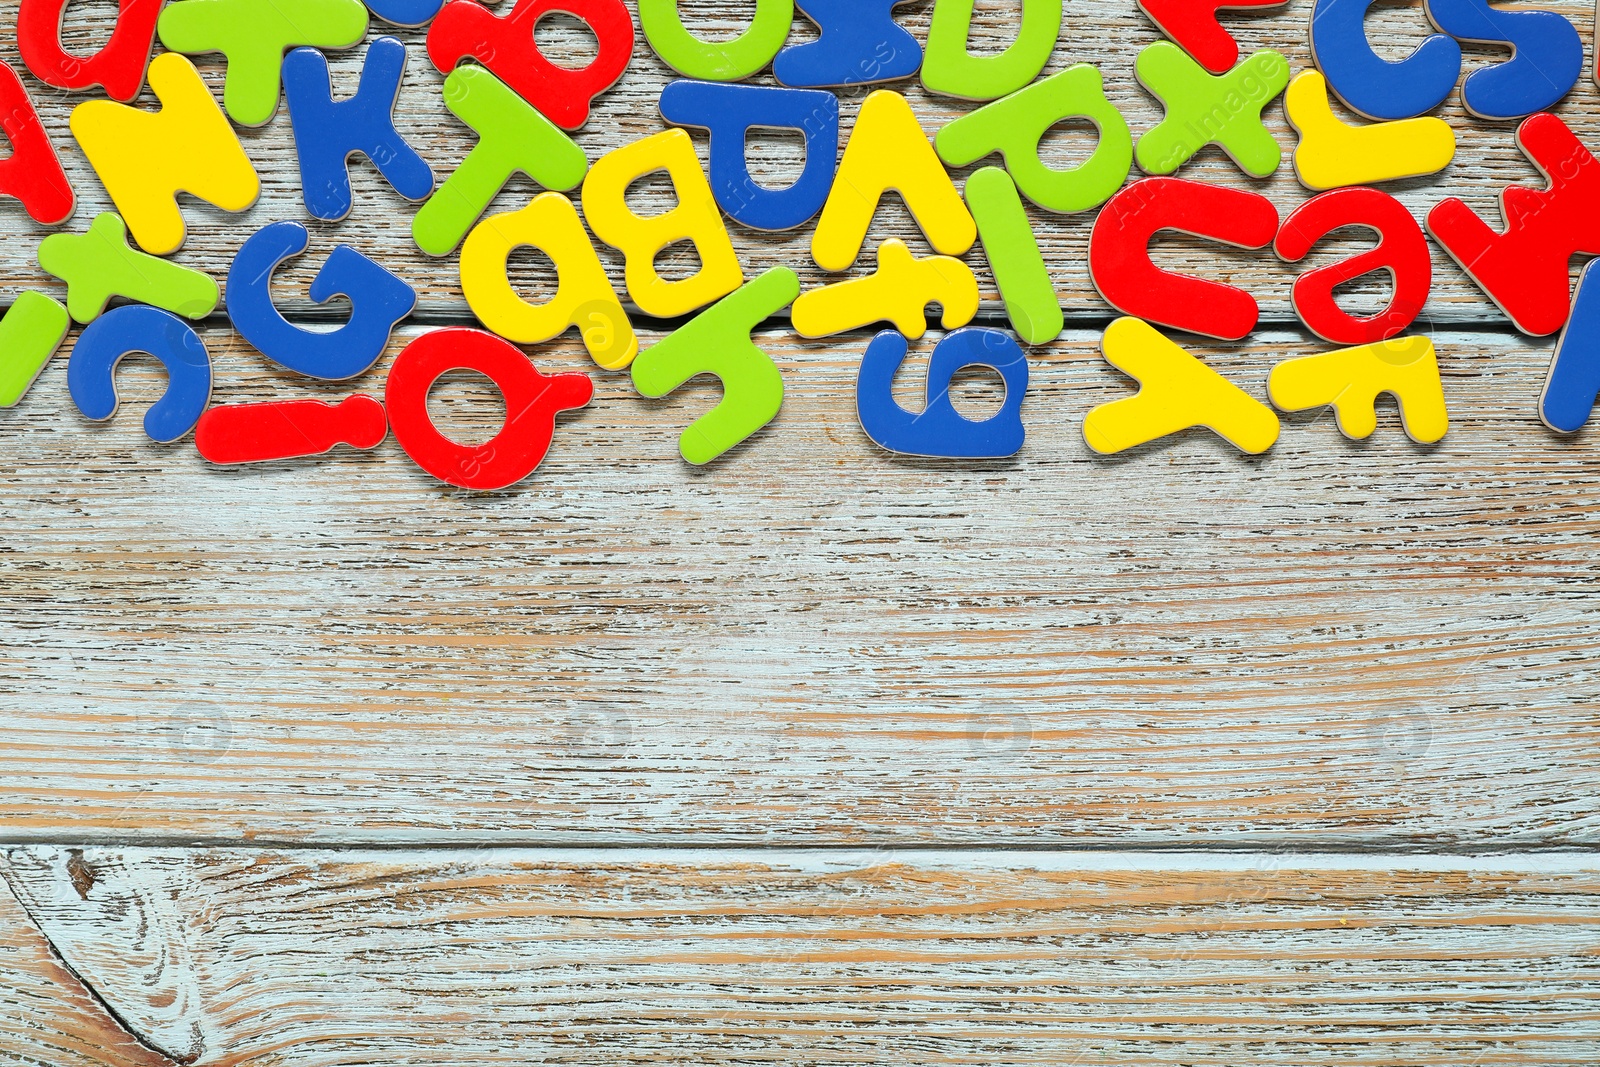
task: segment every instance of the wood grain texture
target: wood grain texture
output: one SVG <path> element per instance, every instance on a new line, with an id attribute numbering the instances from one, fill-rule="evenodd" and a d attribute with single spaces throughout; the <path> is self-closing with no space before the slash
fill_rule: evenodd
<path id="1" fill-rule="evenodd" d="M 12 1067 L 156 1067 L 172 1062 L 138 1042 L 64 963 L 21 906 L 4 879 L 0 877 L 0 1063 Z M 148 1003 L 138 1005 L 141 1019 L 150 1014 Z"/>
<path id="2" fill-rule="evenodd" d="M 1559 440 L 1533 414 L 1549 351 L 1505 335 L 1437 333 L 1455 428 L 1438 448 L 1410 445 L 1391 407 L 1370 443 L 1347 443 L 1327 415 L 1292 416 L 1272 454 L 1247 460 L 1204 431 L 1107 460 L 1081 442 L 1084 413 L 1131 390 L 1083 331 L 1034 352 L 1027 449 L 1014 461 L 969 464 L 888 457 L 864 438 L 854 416 L 855 349 L 797 343 L 782 331 L 759 336 L 784 369 L 790 396 L 778 422 L 711 469 L 689 470 L 676 456 L 676 435 L 715 395 L 699 385 L 661 403 L 638 398 L 624 376 L 596 374 L 597 402 L 562 422 L 546 466 L 517 489 L 482 496 L 448 489 L 423 474 L 396 447 L 252 469 L 209 470 L 188 442 L 155 447 L 139 426 L 161 374 L 127 360 L 123 413 L 107 426 L 88 425 L 69 404 L 60 356 L 20 408 L 0 415 L 7 446 L 0 624 L 0 831 L 9 842 L 197 841 L 601 843 L 1184 844 L 1403 848 L 1592 845 L 1600 825 L 1593 533 L 1600 482 L 1588 435 Z M 218 402 L 316 393 L 223 332 L 214 334 Z M 1313 350 L 1295 335 L 1265 333 L 1240 350 L 1196 349 L 1259 397 L 1272 363 Z M 439 396 L 440 425 L 464 440 L 483 441 L 499 427 L 491 390 L 463 379 Z M 535 353 L 543 369 L 584 370 L 587 358 L 570 338 Z M 969 411 L 997 401 L 981 385 L 956 391 Z M 381 392 L 383 367 L 351 386 Z"/>
<path id="3" fill-rule="evenodd" d="M 203 1042 L 200 1063 L 223 1065 L 761 1063 L 1115 1064 L 1590 1065 L 1600 1044 L 1600 876 L 1590 859 L 1423 862 L 1389 870 L 1327 857 L 1158 857 L 1058 857 L 1006 854 L 899 855 L 664 853 L 559 856 L 495 851 L 393 854 L 88 849 L 82 855 L 32 848 L 11 852 L 7 872 L 41 924 L 84 972 L 115 980 L 122 1013 L 137 1028 L 142 1011 L 168 1020 L 174 999 Z M 182 974 L 147 969 L 150 942 L 165 937 Z"/>
<path id="4" fill-rule="evenodd" d="M 185 207 L 192 234 L 178 261 L 222 278 L 243 239 L 265 224 L 287 218 L 307 219 L 315 235 L 305 263 L 281 272 L 281 304 L 295 314 L 319 314 L 304 288 L 333 244 L 346 241 L 379 260 L 419 289 L 424 316 L 466 317 L 455 260 L 433 261 L 415 249 L 408 226 L 413 210 L 363 161 L 354 167 L 357 209 L 345 223 L 327 224 L 305 218 L 288 110 L 282 106 L 270 126 L 240 134 L 263 179 L 262 199 L 250 212 L 233 217 L 192 200 Z M 1095 62 L 1106 76 L 1108 93 L 1137 135 L 1161 121 L 1161 105 L 1133 79 L 1133 57 L 1160 35 L 1132 3 L 1070 6 L 1048 73 L 1078 62 Z M 1445 196 L 1460 195 L 1489 218 L 1497 218 L 1496 197 L 1506 182 L 1537 180 L 1512 138 L 1513 125 L 1474 121 L 1454 96 L 1439 112 L 1456 128 L 1461 150 L 1444 175 L 1394 184 L 1394 190 L 1418 218 Z M 1347 254 L 1363 242 L 1331 240 L 1303 265 L 1175 236 L 1161 243 L 1157 261 L 1242 285 L 1259 298 L 1265 323 L 1293 323 L 1290 288 L 1298 272 Z M 397 110 L 398 126 L 444 178 L 473 145 L 472 133 L 446 111 L 440 93 L 442 78 L 426 60 L 420 31 L 400 31 L 375 21 L 372 34 L 392 33 L 415 46 Z M 671 72 L 655 58 L 640 34 L 632 64 L 622 82 L 598 100 L 593 117 L 577 139 L 591 158 L 664 127 L 655 102 Z M 1095 293 L 1085 264 L 1091 215 L 1057 216 L 1035 210 L 1034 224 L 1070 322 L 1102 319 L 1110 310 Z M 1267 193 L 1285 214 L 1310 195 L 1296 182 L 1288 157 L 1296 138 L 1276 101 L 1268 112 L 1269 124 L 1286 153 L 1279 173 L 1264 182 L 1247 178 L 1217 148 L 1207 149 L 1182 175 Z M 67 129 L 70 109 L 84 97 L 53 90 L 24 74 L 81 198 L 76 229 L 111 204 Z M 58 285 L 38 269 L 33 253 L 43 231 L 12 204 L 0 210 L 0 302 L 29 287 L 57 293 Z M 1308 1 L 1299 1 L 1263 16 L 1228 15 L 1246 50 L 1270 47 L 1285 53 L 1297 71 L 1309 66 Z M 733 225 L 733 238 L 749 277 L 780 263 L 799 269 L 808 288 L 829 279 L 809 260 L 809 229 L 771 236 Z M 1426 315 L 1437 323 L 1506 322 L 1499 312 L 1441 251 L 1435 249 L 1436 287 Z M 1429 32 L 1420 1 L 1377 5 L 1368 23 L 1382 53 L 1399 58 Z M 973 51 L 998 51 L 1014 37 L 1015 0 L 979 0 L 971 34 Z M 681 5 L 687 24 L 708 38 L 740 31 L 754 6 L 688 0 Z M 1600 93 L 1587 74 L 1557 110 L 1590 146 L 1600 150 Z M 782 184 L 799 174 L 800 150 L 778 137 L 754 138 L 751 158 L 757 179 Z M 929 134 L 977 105 L 927 94 L 914 79 L 891 86 L 907 93 Z M 75 46 L 88 50 L 107 35 L 113 4 L 74 2 Z M 1093 148 L 1087 129 L 1068 123 L 1049 140 L 1047 162 L 1070 167 Z M 917 250 L 926 248 L 904 208 L 894 201 L 878 214 L 867 248 L 890 236 L 904 236 Z M 515 258 L 514 280 L 532 296 L 553 286 L 553 270 L 530 253 Z M 570 60 L 584 55 L 583 35 L 556 21 L 547 28 L 550 54 Z M 1564 13 L 1591 41 L 1595 7 L 1586 0 L 1549 0 L 1540 6 Z M 19 0 L 0 0 L 0 56 L 21 71 L 12 34 Z M 363 49 L 333 56 L 334 83 L 346 91 L 356 83 Z M 1380 307 L 1388 284 L 1370 279 L 1351 288 L 1351 308 Z M 536 188 L 521 179 L 498 197 L 492 211 L 523 207 Z M 662 209 L 672 201 L 661 185 L 645 183 L 638 196 L 642 211 Z M 979 250 L 969 255 L 992 311 L 998 307 L 992 278 Z M 925 38 L 931 3 L 903 8 L 902 22 Z M 197 58 L 219 99 L 224 68 L 219 56 Z M 1497 61 L 1505 52 L 1469 45 L 1469 69 Z M 844 93 L 843 119 L 847 133 L 865 89 Z M 600 252 L 621 292 L 621 258 L 604 246 Z M 809 39 L 816 31 L 798 16 L 790 43 Z M 687 273 L 694 263 L 668 255 L 666 269 Z M 870 253 L 852 274 L 871 269 Z M 958 183 L 975 167 L 956 171 Z M 696 135 L 703 159 L 707 140 Z M 147 89 L 141 105 L 155 105 Z"/>

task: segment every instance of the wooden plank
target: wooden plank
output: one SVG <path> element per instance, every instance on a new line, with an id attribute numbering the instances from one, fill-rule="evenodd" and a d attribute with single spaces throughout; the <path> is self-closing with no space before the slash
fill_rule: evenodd
<path id="1" fill-rule="evenodd" d="M 80 970 L 107 978 L 129 1020 L 173 994 L 172 984 L 139 965 L 150 939 L 131 917 L 169 911 L 179 922 L 156 926 L 187 960 L 195 991 L 183 1008 L 210 1062 L 296 1066 L 371 1063 L 826 1063 L 1143 1064 L 1590 1065 L 1600 1041 L 1600 881 L 1593 856 L 1424 861 L 1387 871 L 1347 857 L 1155 857 L 1132 856 L 647 853 L 550 855 L 507 852 L 351 853 L 87 849 L 77 862 L 93 879 L 80 894 L 65 869 L 70 853 L 32 848 L 11 853 L 11 876 L 35 915 Z"/>
<path id="2" fill-rule="evenodd" d="M 332 244 L 345 241 L 378 259 L 418 288 L 426 316 L 466 316 L 455 261 L 432 261 L 415 248 L 408 228 L 412 210 L 364 163 L 354 168 L 358 209 L 345 223 L 313 223 L 313 252 L 280 275 L 283 307 L 297 314 L 315 314 L 304 289 Z M 234 217 L 193 201 L 186 208 L 192 236 L 177 260 L 221 278 L 245 237 L 270 221 L 305 217 L 288 114 L 282 107 L 271 125 L 241 135 L 265 182 L 261 200 L 251 212 Z M 1161 105 L 1139 87 L 1132 74 L 1136 51 L 1160 37 L 1134 4 L 1071 7 L 1049 72 L 1088 60 L 1102 67 L 1113 100 L 1137 134 L 1161 121 Z M 1398 183 L 1394 190 L 1418 218 L 1445 196 L 1460 195 L 1493 219 L 1497 194 L 1507 182 L 1537 179 L 1515 146 L 1510 125 L 1474 121 L 1454 98 L 1439 112 L 1457 128 L 1461 151 L 1443 177 Z M 1290 288 L 1299 271 L 1349 253 L 1360 241 L 1331 241 L 1303 266 L 1283 265 L 1268 253 L 1253 253 L 1175 237 L 1162 243 L 1158 261 L 1243 285 L 1260 299 L 1267 323 L 1293 323 Z M 443 176 L 450 173 L 473 144 L 471 133 L 445 110 L 440 93 L 441 77 L 426 60 L 420 31 L 399 31 L 376 22 L 374 32 L 391 32 L 415 46 L 397 111 L 399 127 Z M 619 85 L 599 99 L 592 120 L 577 138 L 591 158 L 664 127 L 654 102 L 671 73 L 655 58 L 640 35 L 633 64 Z M 1093 289 L 1085 264 L 1091 215 L 1059 216 L 1035 211 L 1034 222 L 1069 320 L 1101 319 L 1110 311 Z M 77 228 L 111 204 L 67 129 L 71 107 L 84 98 L 54 90 L 25 75 L 80 195 Z M 33 260 L 36 243 L 44 234 L 13 204 L 0 212 L 0 302 L 29 287 L 59 291 Z M 1284 52 L 1297 70 L 1311 65 L 1306 29 L 1310 6 L 1298 2 L 1264 16 L 1229 16 L 1247 50 L 1270 46 Z M 790 235 L 766 235 L 734 226 L 733 239 L 750 276 L 780 263 L 799 269 L 808 288 L 829 279 L 809 261 L 809 227 Z M 1426 315 L 1439 324 L 1506 320 L 1444 254 L 1435 250 L 1436 287 Z M 1286 212 L 1308 197 L 1287 162 L 1269 181 L 1250 180 L 1213 147 L 1183 171 L 1185 176 L 1265 192 Z M 1403 55 L 1427 31 L 1420 1 L 1379 5 L 1368 22 L 1386 54 Z M 1000 50 L 1014 35 L 1015 0 L 983 0 L 977 5 L 972 46 L 975 51 Z M 778 138 L 757 138 L 752 156 L 756 177 L 779 184 L 799 174 L 800 152 Z M 1557 109 L 1593 147 L 1600 148 L 1595 85 L 1586 78 Z M 895 84 L 908 94 L 929 133 L 976 105 L 929 95 L 913 82 Z M 681 5 L 690 25 L 708 34 L 737 31 L 740 12 L 702 0 Z M 926 249 L 907 213 L 897 202 L 879 214 L 868 247 L 892 235 Z M 86 19 L 73 41 L 86 51 L 109 32 L 110 4 L 75 4 L 74 19 Z M 1091 151 L 1087 136 L 1067 127 L 1047 145 L 1050 164 L 1071 167 Z M 513 277 L 532 297 L 553 290 L 554 271 L 530 255 L 517 257 Z M 1542 5 L 1572 18 L 1587 41 L 1592 38 L 1595 6 L 1584 0 L 1552 0 Z M 1380 307 L 1387 284 L 1371 278 L 1350 291 L 1351 308 Z M 549 28 L 552 55 L 582 55 L 581 34 Z M 493 211 L 513 210 L 525 204 L 535 187 L 521 180 L 497 199 Z M 334 57 L 335 85 L 354 85 L 362 52 Z M 1269 124 L 1287 153 L 1297 141 L 1278 102 L 1268 111 Z M 993 310 L 996 292 L 980 251 L 968 255 Z M 905 8 L 904 22 L 923 38 L 932 4 Z M 641 211 L 665 208 L 671 197 L 648 183 L 640 193 Z M 223 68 L 219 57 L 202 57 L 199 63 L 220 98 Z M 21 70 L 12 32 L 0 33 L 0 56 Z M 0 28 L 14 28 L 18 0 L 0 0 Z M 865 90 L 844 94 L 846 131 Z M 621 259 L 608 248 L 601 251 L 621 291 Z M 1469 66 L 1482 66 L 1502 53 L 1472 48 Z M 793 41 L 807 39 L 813 31 L 798 17 Z M 958 182 L 974 168 L 956 171 Z"/>
<path id="3" fill-rule="evenodd" d="M 173 1062 L 139 1043 L 60 959 L 13 894 L 7 882 L 0 877 L 0 1064 L 58 1067 L 152 1067 Z"/>
<path id="4" fill-rule="evenodd" d="M 152 446 L 139 424 L 161 376 L 127 360 L 123 413 L 108 426 L 90 426 L 70 407 L 60 356 L 21 407 L 0 415 L 7 446 L 0 622 L 0 831 L 8 841 L 657 842 L 1220 844 L 1483 848 L 1510 841 L 1571 846 L 1595 841 L 1600 772 L 1593 758 L 1600 609 L 1590 591 L 1599 477 L 1587 437 L 1556 439 L 1532 412 L 1549 351 L 1503 335 L 1437 333 L 1456 428 L 1438 448 L 1411 446 L 1390 409 L 1370 443 L 1345 442 L 1326 415 L 1292 417 L 1270 455 L 1246 460 L 1204 431 L 1109 460 L 1089 453 L 1079 428 L 1090 406 L 1129 394 L 1129 383 L 1100 359 L 1094 333 L 1073 332 L 1034 359 L 1027 448 L 1014 462 L 956 463 L 887 457 L 860 434 L 853 397 L 858 345 L 799 345 L 780 332 L 760 337 L 784 369 L 790 396 L 777 424 L 707 471 L 689 470 L 676 456 L 676 435 L 713 396 L 701 386 L 659 403 L 638 398 L 624 376 L 597 374 L 596 404 L 562 423 L 547 465 L 519 488 L 486 496 L 448 490 L 414 467 L 391 440 L 376 453 L 228 471 L 208 470 L 189 444 Z M 222 332 L 214 334 L 218 401 L 315 393 Z M 1208 360 L 1260 396 L 1271 363 L 1310 350 L 1292 334 L 1264 334 L 1243 349 L 1203 349 Z M 499 427 L 488 390 L 460 383 L 439 400 L 450 433 L 482 441 Z M 587 359 L 570 339 L 537 354 L 546 369 L 582 370 Z M 961 404 L 996 402 L 981 389 L 958 388 Z M 381 370 L 354 386 L 382 392 Z"/>

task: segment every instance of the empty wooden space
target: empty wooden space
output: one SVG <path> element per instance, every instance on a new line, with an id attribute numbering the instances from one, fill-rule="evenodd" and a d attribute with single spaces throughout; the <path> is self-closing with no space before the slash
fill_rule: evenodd
<path id="1" fill-rule="evenodd" d="M 67 345 L 22 404 L 0 417 L 0 1065 L 767 1064 L 1589 1065 L 1600 1061 L 1600 761 L 1596 757 L 1600 473 L 1590 432 L 1557 438 L 1536 417 L 1553 341 L 1525 339 L 1437 248 L 1434 297 L 1417 328 L 1436 342 L 1453 428 L 1436 447 L 1410 444 L 1388 400 L 1371 441 L 1347 442 L 1328 413 L 1287 416 L 1276 448 L 1250 459 L 1202 431 L 1105 459 L 1083 443 L 1084 415 L 1136 387 L 1100 357 L 1100 330 L 1111 318 L 1084 265 L 1091 217 L 1034 213 L 1070 328 L 1030 353 L 1027 448 L 1012 461 L 968 463 L 892 457 L 866 439 L 856 417 L 856 372 L 870 333 L 802 343 L 779 318 L 757 331 L 788 388 L 778 422 L 706 470 L 678 459 L 677 434 L 717 396 L 707 381 L 656 402 L 591 363 L 574 335 L 527 350 L 541 369 L 591 373 L 595 403 L 560 418 L 552 454 L 532 479 L 499 494 L 454 491 L 426 476 L 391 439 L 375 451 L 225 471 L 143 436 L 139 418 L 165 382 L 152 360 L 130 359 L 119 373 L 123 412 L 104 426 L 82 419 L 66 392 Z M 335 243 L 350 242 L 418 287 L 423 304 L 371 374 L 330 387 L 283 372 L 215 317 L 199 326 L 215 365 L 215 401 L 381 393 L 394 354 L 428 328 L 470 323 L 455 264 L 416 251 L 405 204 L 361 161 L 351 219 L 313 226 L 312 250 L 277 275 L 277 301 L 301 322 L 341 321 L 346 305 L 311 305 L 305 287 Z M 1159 257 L 1246 287 L 1262 301 L 1263 327 L 1239 346 L 1179 340 L 1258 398 L 1275 363 L 1327 349 L 1296 326 L 1288 294 L 1301 265 L 1174 236 Z M 304 217 L 288 115 L 241 136 L 265 183 L 261 203 L 239 217 L 186 201 L 191 239 L 175 259 L 223 279 L 242 240 L 271 221 Z M 1070 4 L 1051 70 L 1093 61 L 1137 136 L 1162 114 L 1133 78 L 1133 56 L 1159 35 L 1134 4 Z M 1442 110 L 1461 140 L 1449 172 L 1395 189 L 1415 215 L 1455 194 L 1495 221 L 1504 184 L 1538 181 L 1505 125 L 1470 121 L 1455 97 Z M 373 24 L 414 46 L 399 108 L 401 127 L 444 178 L 472 143 L 444 106 L 419 33 Z M 663 127 L 654 102 L 669 75 L 640 38 L 632 67 L 576 138 L 591 158 Z M 439 426 L 470 443 L 498 432 L 504 405 L 483 379 L 450 376 L 431 402 Z M 0 305 L 28 288 L 64 295 L 33 259 L 42 230 L 0 205 Z M 1287 156 L 1277 176 L 1257 183 L 1210 149 L 1182 174 L 1268 193 L 1284 214 L 1307 198 L 1286 160 L 1296 141 L 1277 103 L 1267 117 Z M 75 231 L 110 204 L 66 129 L 74 98 L 27 81 L 81 196 Z M 1229 19 L 1247 50 L 1274 47 L 1305 68 L 1310 0 Z M 770 236 L 732 228 L 747 276 L 784 263 L 817 286 L 808 230 Z M 1428 32 L 1421 3 L 1383 3 L 1368 20 L 1386 55 L 1400 56 Z M 1558 112 L 1600 150 L 1600 94 L 1588 71 Z M 995 51 L 1011 36 L 1016 0 L 982 0 L 972 48 Z M 680 8 L 696 30 L 736 32 L 752 7 L 688 0 Z M 928 133 L 976 105 L 933 96 L 900 82 Z M 972 374 L 956 383 L 957 406 L 976 417 L 999 406 L 997 382 Z M 799 151 L 779 137 L 751 141 L 762 174 L 797 174 Z M 115 4 L 73 2 L 82 48 L 107 33 Z M 929 331 L 896 383 L 913 408 L 938 331 Z M 897 202 L 879 214 L 872 234 L 926 246 Z M 531 299 L 551 290 L 552 267 L 518 255 L 513 277 Z M 16 0 L 0 0 L 0 57 L 15 65 Z M 1592 54 L 1593 5 L 1548 0 L 1577 24 Z M 1088 131 L 1062 130 L 1051 158 L 1083 158 Z M 353 88 L 361 49 L 333 61 L 336 92 Z M 990 324 L 1000 322 L 988 265 L 973 251 Z M 1377 278 L 1342 299 L 1375 308 L 1387 289 Z M 516 181 L 491 210 L 521 208 L 535 186 Z M 1313 266 L 1370 241 L 1360 236 L 1318 247 Z M 932 4 L 900 12 L 922 38 Z M 842 93 L 845 133 L 866 93 Z M 639 322 L 648 348 L 671 324 Z M 220 58 L 198 63 L 220 94 Z M 581 46 L 557 20 L 553 48 Z"/>

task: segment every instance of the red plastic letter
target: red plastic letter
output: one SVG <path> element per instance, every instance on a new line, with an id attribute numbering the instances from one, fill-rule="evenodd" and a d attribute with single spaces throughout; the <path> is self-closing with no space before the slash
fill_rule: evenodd
<path id="1" fill-rule="evenodd" d="M 1545 112 L 1526 119 L 1517 130 L 1518 145 L 1550 183 L 1546 191 L 1511 185 L 1500 194 L 1506 231 L 1496 232 L 1457 197 L 1440 202 L 1428 215 L 1428 230 L 1523 333 L 1542 337 L 1563 328 L 1571 308 L 1570 260 L 1576 253 L 1600 254 L 1600 162 L 1584 147 L 1560 118 Z"/>
<path id="2" fill-rule="evenodd" d="M 75 206 L 75 195 L 55 151 L 19 76 L 9 64 L 0 63 L 0 124 L 12 146 L 10 157 L 0 161 L 0 194 L 19 199 L 32 220 L 47 226 L 58 225 L 72 216 Z"/>
<path id="3" fill-rule="evenodd" d="M 1259 194 L 1175 178 L 1155 177 L 1136 181 L 1111 199 L 1095 222 L 1090 241 L 1089 266 L 1092 279 L 1104 299 L 1121 312 L 1157 324 L 1228 340 L 1243 339 L 1254 327 L 1260 315 L 1255 298 L 1233 286 L 1158 269 L 1149 258 L 1149 242 L 1159 230 L 1175 230 L 1246 248 L 1261 248 L 1271 243 L 1278 230 L 1278 213 L 1270 200 Z"/>
<path id="4" fill-rule="evenodd" d="M 593 384 L 585 374 L 565 373 L 548 376 L 538 371 L 520 349 L 491 334 L 469 328 L 452 328 L 425 334 L 401 352 L 390 371 L 385 400 L 392 432 L 405 451 L 422 469 L 445 483 L 468 489 L 493 490 L 509 487 L 532 473 L 543 460 L 551 445 L 556 413 L 586 406 L 593 396 Z M 496 437 L 480 447 L 465 447 L 443 436 L 433 424 L 427 410 L 428 394 L 440 376 L 454 369 L 472 369 L 492 379 L 503 394 L 507 413 L 504 427 Z"/>
<path id="5" fill-rule="evenodd" d="M 465 58 L 475 58 L 559 127 L 573 131 L 587 122 L 591 101 L 619 79 L 630 60 L 634 42 L 633 18 L 622 0 L 519 0 L 507 16 L 495 16 L 475 0 L 451 0 L 436 17 L 426 39 L 430 59 L 441 72 L 448 74 Z M 598 56 L 589 66 L 575 71 L 552 63 L 540 53 L 534 39 L 535 25 L 545 14 L 562 11 L 583 21 L 598 38 Z"/>
<path id="6" fill-rule="evenodd" d="M 30 71 L 48 86 L 81 92 L 101 85 L 111 98 L 126 103 L 136 98 L 143 87 L 163 0 L 120 0 L 119 16 L 109 42 L 92 57 L 84 58 L 65 52 L 59 39 L 68 0 L 22 0 L 17 25 L 18 45 L 22 59 Z"/>
<path id="7" fill-rule="evenodd" d="M 1274 245 L 1278 255 L 1287 262 L 1300 262 L 1317 242 L 1336 229 L 1357 225 L 1375 231 L 1379 238 L 1377 247 L 1339 263 L 1306 272 L 1297 279 L 1292 293 L 1296 312 L 1309 329 L 1327 342 L 1345 345 L 1364 345 L 1386 340 L 1404 332 L 1420 314 L 1431 290 L 1432 262 L 1426 238 L 1420 226 L 1400 202 L 1388 194 L 1374 188 L 1358 187 L 1333 190 L 1310 199 L 1286 219 Z M 1355 317 L 1343 311 L 1333 298 L 1335 288 L 1371 272 L 1387 269 L 1393 280 L 1393 297 L 1387 309 L 1370 317 Z"/>
<path id="8" fill-rule="evenodd" d="M 1234 38 L 1220 23 L 1217 12 L 1221 8 L 1255 8 L 1281 6 L 1288 0 L 1139 0 L 1139 6 L 1164 34 L 1176 43 L 1213 74 L 1225 74 L 1238 62 L 1240 50 Z"/>
<path id="9" fill-rule="evenodd" d="M 205 459 L 218 465 L 256 463 L 320 455 L 342 444 L 361 450 L 376 448 L 387 437 L 387 422 L 383 404 L 368 395 L 358 394 L 335 404 L 309 399 L 225 405 L 210 408 L 201 416 L 195 432 L 196 448 Z"/>

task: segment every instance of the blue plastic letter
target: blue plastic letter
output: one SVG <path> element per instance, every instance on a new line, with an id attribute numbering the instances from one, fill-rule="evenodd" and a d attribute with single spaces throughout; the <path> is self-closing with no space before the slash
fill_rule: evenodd
<path id="1" fill-rule="evenodd" d="M 371 12 L 385 21 L 395 25 L 413 27 L 424 25 L 433 19 L 443 7 L 444 0 L 366 0 L 366 5 Z"/>
<path id="2" fill-rule="evenodd" d="M 271 275 L 283 261 L 306 251 L 310 236 L 304 224 L 287 220 L 266 226 L 246 241 L 233 262 L 226 284 L 226 306 L 234 327 L 248 342 L 279 364 L 295 372 L 323 380 L 344 380 L 364 373 L 380 358 L 396 325 L 414 310 L 417 294 L 408 284 L 369 258 L 343 244 L 335 248 L 309 289 L 312 300 L 322 304 L 341 294 L 349 298 L 354 309 L 349 322 L 335 332 L 317 333 L 289 324 L 273 305 L 270 290 Z"/>
<path id="3" fill-rule="evenodd" d="M 1366 36 L 1364 22 L 1367 10 L 1378 0 L 1317 0 L 1311 20 L 1311 45 L 1315 61 L 1335 93 L 1353 110 L 1374 120 L 1399 120 L 1423 114 L 1440 105 L 1450 94 L 1461 72 L 1462 54 L 1458 43 L 1444 34 L 1431 35 L 1406 59 L 1392 63 L 1375 54 Z"/>
<path id="4" fill-rule="evenodd" d="M 710 135 L 709 171 L 712 190 L 719 205 L 735 220 L 754 229 L 776 231 L 792 229 L 806 223 L 822 209 L 832 185 L 838 156 L 839 111 L 837 98 L 830 92 L 684 80 L 677 80 L 664 87 L 658 104 L 663 117 L 672 124 L 706 129 Z M 800 129 L 806 142 L 805 166 L 799 178 L 786 189 L 765 189 L 750 175 L 746 158 L 746 137 L 751 128 Z"/>
<path id="5" fill-rule="evenodd" d="M 1520 118 L 1550 108 L 1571 90 L 1581 76 L 1584 60 L 1584 45 L 1575 27 L 1563 15 L 1548 11 L 1509 11 L 1492 8 L 1485 0 L 1427 0 L 1428 16 L 1437 27 L 1458 40 L 1509 45 L 1514 51 L 1510 60 L 1470 73 L 1463 86 L 1463 104 L 1475 116 L 1488 119 Z"/>
<path id="6" fill-rule="evenodd" d="M 1558 342 L 1541 399 L 1540 413 L 1542 421 L 1553 430 L 1562 433 L 1575 433 L 1588 422 L 1600 392 L 1600 271 L 1596 270 L 1600 260 L 1591 260 L 1580 276 L 1571 316 Z"/>
<path id="7" fill-rule="evenodd" d="M 879 83 L 915 76 L 922 64 L 922 48 L 914 36 L 893 20 L 893 8 L 912 0 L 796 0 L 795 7 L 820 29 L 819 40 L 784 48 L 773 61 L 773 75 L 782 86 L 813 88 Z"/>
<path id="8" fill-rule="evenodd" d="M 1026 434 L 1020 414 L 1030 378 L 1025 353 L 1009 333 L 985 328 L 966 328 L 949 333 L 935 348 L 929 363 L 924 411 L 917 415 L 904 409 L 892 396 L 892 382 L 910 347 L 905 337 L 897 331 L 885 331 L 874 337 L 863 358 L 858 379 L 858 415 L 864 431 L 879 446 L 900 454 L 940 458 L 1005 458 L 1016 454 L 1024 445 Z M 1006 398 L 1000 411 L 990 419 L 978 423 L 958 413 L 948 395 L 955 374 L 967 366 L 987 366 L 999 372 L 1006 383 Z"/>
<path id="9" fill-rule="evenodd" d="M 368 51 L 356 95 L 345 100 L 334 102 L 327 59 L 315 48 L 297 48 L 285 58 L 282 70 L 301 173 L 304 203 L 315 218 L 337 221 L 346 217 L 352 209 L 352 195 L 347 159 L 357 152 L 365 154 L 401 196 L 410 201 L 424 201 L 434 190 L 434 174 L 426 162 L 395 130 L 393 113 L 406 63 L 406 47 L 392 36 L 375 39 Z"/>
<path id="10" fill-rule="evenodd" d="M 94 421 L 112 419 L 120 405 L 114 378 L 117 365 L 127 355 L 143 352 L 155 356 L 165 365 L 170 379 L 165 393 L 146 413 L 143 426 L 148 436 L 163 444 L 178 440 L 194 428 L 210 402 L 212 371 L 208 353 L 200 337 L 185 321 L 166 311 L 146 305 L 122 306 L 99 317 L 84 330 L 71 355 L 68 367 L 68 389 L 81 414 Z"/>

